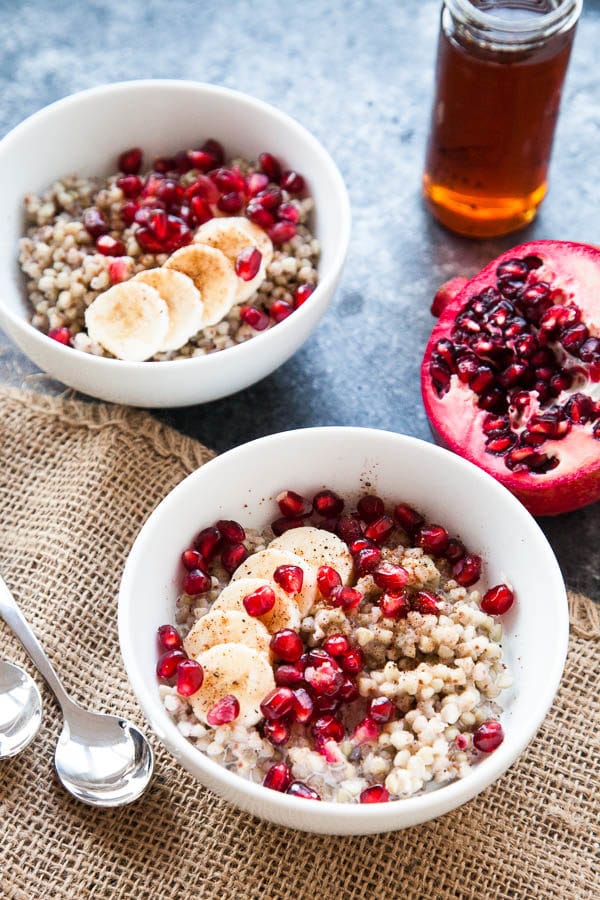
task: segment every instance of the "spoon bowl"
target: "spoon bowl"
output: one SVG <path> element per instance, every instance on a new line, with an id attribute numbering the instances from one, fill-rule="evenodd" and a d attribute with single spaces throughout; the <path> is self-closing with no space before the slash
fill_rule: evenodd
<path id="1" fill-rule="evenodd" d="M 134 725 L 117 716 L 94 713 L 76 707 L 69 710 L 69 717 L 65 721 L 55 752 L 55 764 L 58 775 L 64 787 L 77 799 L 89 805 L 107 807 L 123 805 L 135 801 L 145 789 L 151 777 L 153 766 L 152 751 L 144 736 Z"/>
<path id="2" fill-rule="evenodd" d="M 36 736 L 40 728 L 42 716 L 42 703 L 40 693 L 33 679 L 22 669 L 14 664 L 0 660 L 0 758 L 14 756 L 29 745 Z"/>

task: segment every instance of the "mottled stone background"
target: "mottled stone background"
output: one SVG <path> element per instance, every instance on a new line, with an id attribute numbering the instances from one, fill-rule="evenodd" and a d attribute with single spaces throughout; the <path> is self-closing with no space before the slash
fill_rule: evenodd
<path id="1" fill-rule="evenodd" d="M 598 50 L 600 43 L 600 0 L 586 0 L 566 85 L 551 172 L 551 189 L 537 222 L 517 236 L 477 243 L 449 234 L 431 220 L 419 202 L 420 176 L 430 107 L 439 0 L 348 0 L 340 2 L 272 0 L 251 3 L 178 0 L 94 0 L 86 2 L 0 0 L 0 133 L 5 133 L 27 115 L 69 93 L 105 82 L 140 77 L 192 78 L 240 89 L 279 106 L 314 132 L 336 159 L 349 188 L 353 210 L 352 240 L 343 282 L 330 311 L 309 343 L 275 374 L 245 392 L 207 406 L 156 413 L 163 419 L 220 451 L 263 434 L 309 425 L 354 424 L 394 430 L 430 439 L 418 385 L 419 362 L 432 324 L 428 306 L 437 284 L 454 274 L 471 273 L 511 244 L 530 238 L 567 238 L 600 243 L 600 190 L 598 156 L 600 137 Z M 584 511 L 541 522 L 558 555 L 570 585 L 600 598 L 599 504 Z M 26 381 L 46 391 L 57 387 L 31 374 L 37 370 L 0 335 L 0 380 L 16 384 Z"/>

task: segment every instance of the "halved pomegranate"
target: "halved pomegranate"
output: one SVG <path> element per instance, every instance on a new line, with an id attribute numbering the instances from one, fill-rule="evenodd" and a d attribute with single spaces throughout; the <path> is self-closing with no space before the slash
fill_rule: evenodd
<path id="1" fill-rule="evenodd" d="M 423 360 L 421 378 L 424 405 L 437 441 L 489 472 L 515 494 L 534 515 L 553 515 L 577 509 L 600 499 L 600 249 L 585 244 L 557 241 L 528 242 L 501 255 L 466 283 L 454 278 L 454 291 L 441 287 L 434 305 L 441 316 L 430 337 Z"/>

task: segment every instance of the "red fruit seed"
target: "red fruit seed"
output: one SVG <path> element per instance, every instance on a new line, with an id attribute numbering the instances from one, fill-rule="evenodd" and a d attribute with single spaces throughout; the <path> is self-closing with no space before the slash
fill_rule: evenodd
<path id="1" fill-rule="evenodd" d="M 168 679 L 173 678 L 180 663 L 187 659 L 187 655 L 180 649 L 172 649 L 164 653 L 159 659 L 157 663 L 156 671 L 158 678 Z"/>
<path id="2" fill-rule="evenodd" d="M 263 700 L 260 705 L 261 712 L 266 719 L 270 721 L 275 721 L 280 719 L 292 710 L 294 702 L 294 695 L 291 689 L 287 687 L 275 687 Z"/>
<path id="3" fill-rule="evenodd" d="M 236 275 L 244 281 L 250 281 L 258 274 L 262 260 L 262 253 L 255 247 L 247 247 L 239 253 L 236 259 L 235 266 Z"/>
<path id="4" fill-rule="evenodd" d="M 221 562 L 224 568 L 229 574 L 233 574 L 249 555 L 247 548 L 241 543 L 235 543 L 227 546 L 223 551 L 221 555 Z"/>
<path id="5" fill-rule="evenodd" d="M 139 147 L 135 147 L 123 152 L 118 159 L 118 167 L 120 171 L 126 174 L 132 174 L 136 175 L 140 170 L 142 161 L 142 151 Z"/>
<path id="6" fill-rule="evenodd" d="M 382 563 L 373 573 L 373 579 L 376 585 L 386 591 L 396 591 L 400 589 L 408 583 L 410 577 L 408 571 L 401 566 L 390 563 Z"/>
<path id="7" fill-rule="evenodd" d="M 364 532 L 365 537 L 373 541 L 378 544 L 383 543 L 390 535 L 394 528 L 394 522 L 389 516 L 383 515 L 368 525 Z"/>
<path id="8" fill-rule="evenodd" d="M 277 763 L 268 770 L 263 781 L 263 786 L 281 792 L 285 792 L 289 786 L 291 781 L 291 771 L 285 763 Z"/>
<path id="9" fill-rule="evenodd" d="M 344 507 L 344 500 L 331 490 L 324 490 L 317 493 L 313 498 L 313 507 L 316 513 L 325 517 L 333 517 L 339 515 L 342 511 Z"/>
<path id="10" fill-rule="evenodd" d="M 282 660 L 292 663 L 297 662 L 304 651 L 304 644 L 299 634 L 291 629 L 283 629 L 272 636 L 270 643 L 270 647 L 275 656 Z"/>
<path id="11" fill-rule="evenodd" d="M 233 695 L 227 695 L 217 701 L 207 714 L 207 723 L 212 726 L 218 726 L 232 722 L 239 716 L 240 710 L 240 706 L 237 698 Z"/>
<path id="12" fill-rule="evenodd" d="M 342 656 L 350 650 L 351 646 L 348 638 L 341 634 L 334 634 L 326 638 L 321 647 L 329 654 L 334 657 Z"/>
<path id="13" fill-rule="evenodd" d="M 489 719 L 482 723 L 473 735 L 473 743 L 476 749 L 486 753 L 492 752 L 500 746 L 504 739 L 504 734 L 502 726 L 497 720 Z"/>
<path id="14" fill-rule="evenodd" d="M 202 667 L 197 661 L 190 659 L 185 659 L 178 664 L 176 675 L 176 685 L 177 693 L 183 696 L 189 697 L 196 693 L 202 686 L 204 674 Z"/>
<path id="15" fill-rule="evenodd" d="M 185 593 L 191 596 L 195 596 L 206 592 L 211 589 L 212 584 L 211 577 L 199 569 L 195 569 L 186 573 L 183 580 L 183 589 Z"/>
<path id="16" fill-rule="evenodd" d="M 215 525 L 223 539 L 231 543 L 240 543 L 244 541 L 246 537 L 243 527 L 237 522 L 233 520 L 219 520 Z"/>
<path id="17" fill-rule="evenodd" d="M 493 615 L 502 615 L 509 611 L 513 604 L 514 600 L 514 594 L 507 585 L 502 583 L 491 588 L 485 593 L 481 601 L 481 608 L 486 614 Z"/>
<path id="18" fill-rule="evenodd" d="M 297 595 L 302 591 L 304 573 L 301 567 L 293 565 L 281 565 L 273 572 L 273 579 L 275 583 L 282 587 L 285 592 L 292 595 Z"/>
<path id="19" fill-rule="evenodd" d="M 157 632 L 159 642 L 164 650 L 179 650 L 183 647 L 181 637 L 177 629 L 172 625 L 166 624 L 159 627 Z"/>
<path id="20" fill-rule="evenodd" d="M 380 803 L 389 801 L 390 797 L 389 793 L 383 784 L 375 784 L 363 790 L 360 795 L 360 803 Z"/>
<path id="21" fill-rule="evenodd" d="M 335 569 L 329 566 L 319 566 L 317 573 L 317 584 L 320 592 L 323 598 L 327 599 L 331 598 L 334 590 L 342 586 L 342 582 L 341 577 Z"/>
<path id="22" fill-rule="evenodd" d="M 275 593 L 269 586 L 265 585 L 258 588 L 243 598 L 243 604 L 248 614 L 254 617 L 259 617 L 266 614 L 272 610 L 276 601 Z"/>
<path id="23" fill-rule="evenodd" d="M 468 554 L 458 561 L 453 568 L 453 576 L 457 583 L 463 587 L 467 587 L 471 586 L 477 582 L 481 575 L 481 559 L 479 556 Z"/>

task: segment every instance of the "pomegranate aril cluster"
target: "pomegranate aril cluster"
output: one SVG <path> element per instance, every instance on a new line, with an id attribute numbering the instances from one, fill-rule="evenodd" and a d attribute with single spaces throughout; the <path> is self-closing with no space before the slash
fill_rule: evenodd
<path id="1" fill-rule="evenodd" d="M 560 464 L 555 452 L 543 452 L 542 446 L 547 440 L 560 441 L 566 437 L 574 426 L 596 423 L 600 418 L 600 404 L 582 390 L 560 401 L 561 394 L 581 382 L 600 382 L 600 337 L 591 334 L 576 303 L 536 274 L 543 260 L 532 256 L 506 260 L 497 267 L 495 283 L 469 299 L 455 321 L 450 338 L 442 338 L 436 344 L 429 370 L 434 387 L 440 397 L 448 393 L 453 374 L 476 394 L 478 406 L 488 414 L 483 423 L 486 452 L 503 458 L 507 469 L 544 475 Z M 600 440 L 600 427 L 593 426 L 592 434 Z"/>

